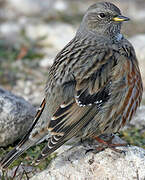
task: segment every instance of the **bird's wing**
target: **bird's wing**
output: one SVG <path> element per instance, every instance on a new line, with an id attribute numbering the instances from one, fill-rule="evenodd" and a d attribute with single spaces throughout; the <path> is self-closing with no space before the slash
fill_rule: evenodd
<path id="1" fill-rule="evenodd" d="M 108 48 L 106 50 L 98 53 L 97 50 L 91 54 L 87 57 L 84 63 L 86 63 L 87 69 L 80 69 L 84 68 L 84 64 L 77 66 L 73 67 L 73 73 L 74 79 L 72 82 L 73 85 L 75 80 L 74 94 L 71 99 L 67 102 L 62 102 L 57 108 L 54 114 L 52 115 L 50 123 L 48 128 L 52 135 L 48 142 L 48 145 L 44 148 L 35 163 L 39 163 L 41 159 L 45 158 L 48 155 L 53 152 L 57 149 L 68 140 L 75 135 L 93 119 L 101 105 L 107 101 L 109 97 L 109 92 L 108 90 L 110 82 L 112 69 L 116 65 L 116 61 L 113 57 L 113 50 Z M 69 85 L 71 85 L 71 82 L 69 79 Z M 63 81 L 67 84 L 67 80 Z M 82 56 L 77 57 L 81 58 Z M 67 86 L 66 89 L 67 91 Z M 69 87 L 68 90 L 69 92 Z"/>

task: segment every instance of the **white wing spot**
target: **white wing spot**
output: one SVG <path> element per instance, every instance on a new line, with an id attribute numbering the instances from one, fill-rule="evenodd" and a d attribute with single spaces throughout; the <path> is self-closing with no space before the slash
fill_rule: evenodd
<path id="1" fill-rule="evenodd" d="M 60 107 L 62 108 L 64 108 L 68 105 L 64 104 L 61 104 Z"/>
<path id="2" fill-rule="evenodd" d="M 103 102 L 101 99 L 100 101 L 93 102 L 96 104 L 99 104 Z"/>
<path id="3" fill-rule="evenodd" d="M 56 120 L 56 117 L 54 116 L 50 119 L 52 120 Z"/>
<path id="4" fill-rule="evenodd" d="M 76 103 L 81 107 L 87 106 L 85 105 L 84 105 L 80 102 L 82 101 L 80 101 L 77 99 L 76 98 Z"/>
<path id="5" fill-rule="evenodd" d="M 38 111 L 41 111 L 43 109 L 40 107 L 39 106 Z"/>

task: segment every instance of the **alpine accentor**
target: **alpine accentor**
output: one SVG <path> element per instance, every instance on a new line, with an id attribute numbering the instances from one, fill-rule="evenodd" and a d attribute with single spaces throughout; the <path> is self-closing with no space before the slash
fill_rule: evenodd
<path id="1" fill-rule="evenodd" d="M 62 50 L 56 57 L 48 75 L 45 98 L 42 103 L 38 111 L 31 127 L 18 145 L 10 152 L 5 156 L 1 162 L 1 167 L 4 168 L 8 167 L 13 161 L 29 148 L 48 136 L 46 135 L 52 136 L 48 139 L 48 143 L 39 156 L 36 162 L 38 162 L 53 152 L 66 142 L 73 137 L 79 137 L 83 139 L 88 138 L 95 138 L 102 134 L 107 134 L 116 132 L 127 123 L 130 121 L 141 101 L 143 88 L 140 72 L 134 49 L 127 39 L 120 33 L 122 22 L 130 20 L 129 18 L 122 16 L 120 11 L 114 4 L 107 2 L 101 2 L 90 6 L 84 16 L 80 26 L 75 36 Z"/>

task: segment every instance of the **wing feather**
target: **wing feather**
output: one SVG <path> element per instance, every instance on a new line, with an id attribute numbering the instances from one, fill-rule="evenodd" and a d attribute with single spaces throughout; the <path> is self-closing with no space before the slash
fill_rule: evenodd
<path id="1" fill-rule="evenodd" d="M 116 60 L 112 57 L 113 50 L 109 48 L 103 52 L 99 55 L 97 51 L 95 52 L 92 53 L 93 56 L 87 56 L 86 61 L 82 60 L 81 62 L 86 64 L 89 68 L 85 70 L 85 64 L 82 64 L 77 67 L 74 67 L 75 71 L 70 73 L 73 78 L 73 87 L 76 89 L 70 93 L 74 92 L 74 96 L 73 94 L 71 99 L 70 96 L 68 102 L 65 95 L 65 101 L 59 104 L 57 109 L 52 116 L 48 129 L 52 135 L 48 142 L 48 145 L 43 149 L 36 162 L 38 162 L 45 157 L 53 152 L 57 149 L 68 140 L 75 135 L 84 127 L 89 123 L 98 112 L 99 108 L 109 99 L 109 89 L 111 82 L 112 69 L 116 64 Z M 67 80 L 62 79 L 62 83 L 63 82 L 62 86 L 64 89 L 64 84 L 67 84 Z M 70 90 L 68 86 L 65 86 L 65 92 Z M 69 74 L 64 77 L 69 79 L 70 82 Z M 59 70 L 59 61 L 57 61 L 58 65 L 57 67 Z M 63 103 L 67 100 L 67 104 Z M 99 54 L 101 51 L 99 48 Z M 94 58 L 94 53 L 95 53 L 95 60 Z M 63 64 L 61 61 L 61 67 Z M 93 61 L 92 63 L 89 61 Z M 81 58 L 81 56 L 78 57 Z"/>

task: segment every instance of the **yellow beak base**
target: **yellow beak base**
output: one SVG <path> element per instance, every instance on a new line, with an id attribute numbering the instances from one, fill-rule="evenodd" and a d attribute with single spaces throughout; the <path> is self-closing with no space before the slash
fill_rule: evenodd
<path id="1" fill-rule="evenodd" d="M 127 17 L 120 15 L 118 16 L 113 18 L 113 21 L 118 22 L 128 21 L 131 20 Z"/>

